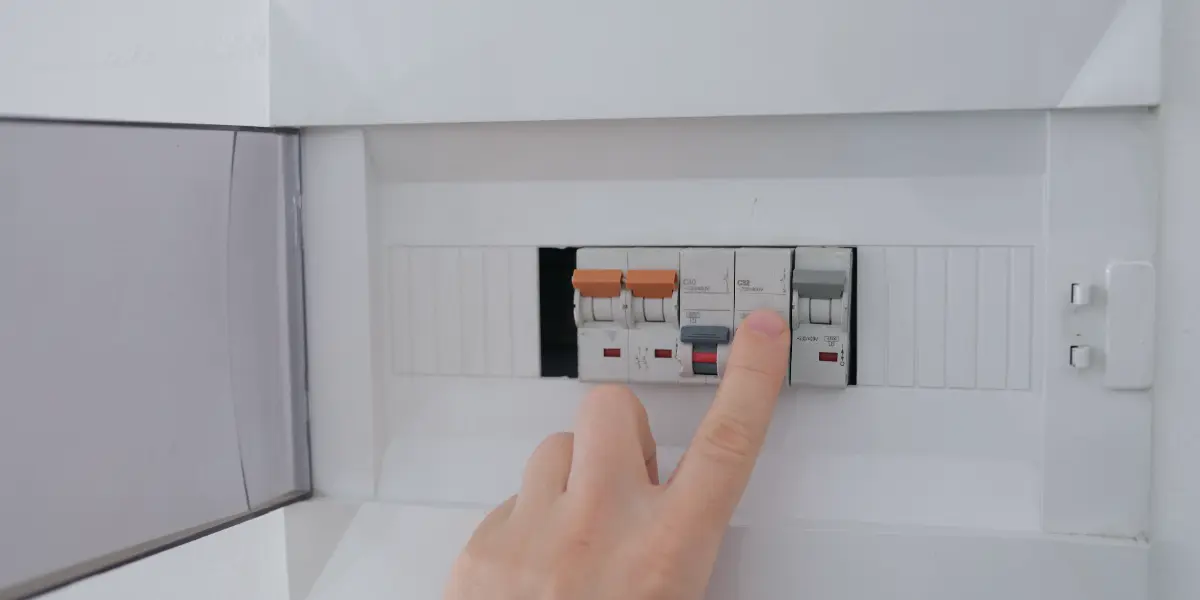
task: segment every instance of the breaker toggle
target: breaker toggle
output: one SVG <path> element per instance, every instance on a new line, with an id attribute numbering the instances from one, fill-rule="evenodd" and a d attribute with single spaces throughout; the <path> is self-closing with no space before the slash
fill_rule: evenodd
<path id="1" fill-rule="evenodd" d="M 626 328 L 631 323 L 630 314 L 630 299 L 629 290 L 624 289 L 623 272 L 619 269 L 576 269 L 572 277 L 572 285 L 575 289 L 574 298 L 574 314 L 576 326 L 581 326 L 586 322 L 612 322 Z"/>
<path id="2" fill-rule="evenodd" d="M 680 337 L 676 354 L 681 366 L 680 374 L 685 377 L 698 376 L 707 376 L 718 377 L 724 373 L 724 368 L 727 361 L 731 336 L 730 328 L 722 326 L 685 326 L 680 329 Z"/>
<path id="3" fill-rule="evenodd" d="M 678 324 L 678 274 L 675 270 L 631 269 L 626 276 L 625 283 L 632 297 L 632 314 L 634 322 Z"/>
<path id="4" fill-rule="evenodd" d="M 842 271 L 826 271 L 797 268 L 793 274 L 793 328 L 806 324 L 835 325 L 840 326 L 847 322 L 846 313 L 848 306 L 844 299 L 847 288 L 848 274 Z"/>

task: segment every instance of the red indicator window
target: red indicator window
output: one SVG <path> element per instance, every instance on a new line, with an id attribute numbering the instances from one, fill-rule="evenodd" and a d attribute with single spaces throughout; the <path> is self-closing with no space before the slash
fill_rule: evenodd
<path id="1" fill-rule="evenodd" d="M 834 352 L 819 352 L 819 361 L 824 362 L 838 362 L 838 353 Z"/>
<path id="2" fill-rule="evenodd" d="M 655 358 L 672 358 L 673 352 L 671 349 L 655 349 L 654 354 Z"/>
<path id="3" fill-rule="evenodd" d="M 717 364 L 717 352 L 705 352 L 693 351 L 692 359 L 693 363 L 712 364 Z"/>
<path id="4" fill-rule="evenodd" d="M 603 356 L 606 358 L 619 358 L 621 355 L 621 350 L 618 348 L 607 348 L 603 350 Z"/>

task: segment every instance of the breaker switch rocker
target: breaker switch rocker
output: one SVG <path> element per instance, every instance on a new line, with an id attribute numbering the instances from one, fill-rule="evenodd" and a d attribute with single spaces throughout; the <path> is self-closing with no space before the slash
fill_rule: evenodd
<path id="1" fill-rule="evenodd" d="M 796 248 L 792 285 L 792 326 L 793 330 L 791 384 L 825 387 L 845 387 L 848 383 L 848 355 L 851 345 L 849 326 L 852 292 L 853 253 L 849 248 Z"/>
<path id="2" fill-rule="evenodd" d="M 623 288 L 624 273 L 619 269 L 576 269 L 572 277 L 572 285 L 575 289 L 574 296 L 574 314 L 576 326 L 581 328 L 585 322 L 612 322 L 623 327 L 629 326 L 629 291 Z"/>
<path id="3" fill-rule="evenodd" d="M 626 277 L 626 286 L 632 297 L 633 318 L 635 322 L 653 323 L 657 322 L 678 324 L 678 276 L 675 270 L 630 269 Z"/>
<path id="4" fill-rule="evenodd" d="M 730 328 L 722 326 L 685 326 L 680 329 L 680 337 L 676 353 L 681 367 L 680 374 L 684 377 L 704 376 L 719 377 L 723 374 L 728 357 L 731 334 Z"/>

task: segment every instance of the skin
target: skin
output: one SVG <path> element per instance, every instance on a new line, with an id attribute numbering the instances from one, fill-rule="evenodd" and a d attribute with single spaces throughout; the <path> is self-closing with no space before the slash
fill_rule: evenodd
<path id="1" fill-rule="evenodd" d="M 703 597 L 722 539 L 760 453 L 787 368 L 789 335 L 785 322 L 772 311 L 759 311 L 746 318 L 734 337 L 727 366 L 715 398 L 676 471 L 666 483 L 659 482 L 656 448 L 645 409 L 636 396 L 624 385 L 595 388 L 582 403 L 574 433 L 559 432 L 546 438 L 528 460 L 519 492 L 490 513 L 478 527 L 455 564 L 444 596 L 448 600 L 642 600 L 698 600 Z"/>

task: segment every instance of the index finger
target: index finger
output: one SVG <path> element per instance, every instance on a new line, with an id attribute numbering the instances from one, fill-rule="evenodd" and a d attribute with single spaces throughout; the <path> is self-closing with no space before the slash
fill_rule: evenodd
<path id="1" fill-rule="evenodd" d="M 700 425 L 667 491 L 673 513 L 694 525 L 711 524 L 723 531 L 743 493 L 763 444 L 778 396 L 786 374 L 789 357 L 790 332 L 786 322 L 773 311 L 761 310 L 750 314 L 738 329 L 732 343 L 729 360 L 712 406 Z"/>

